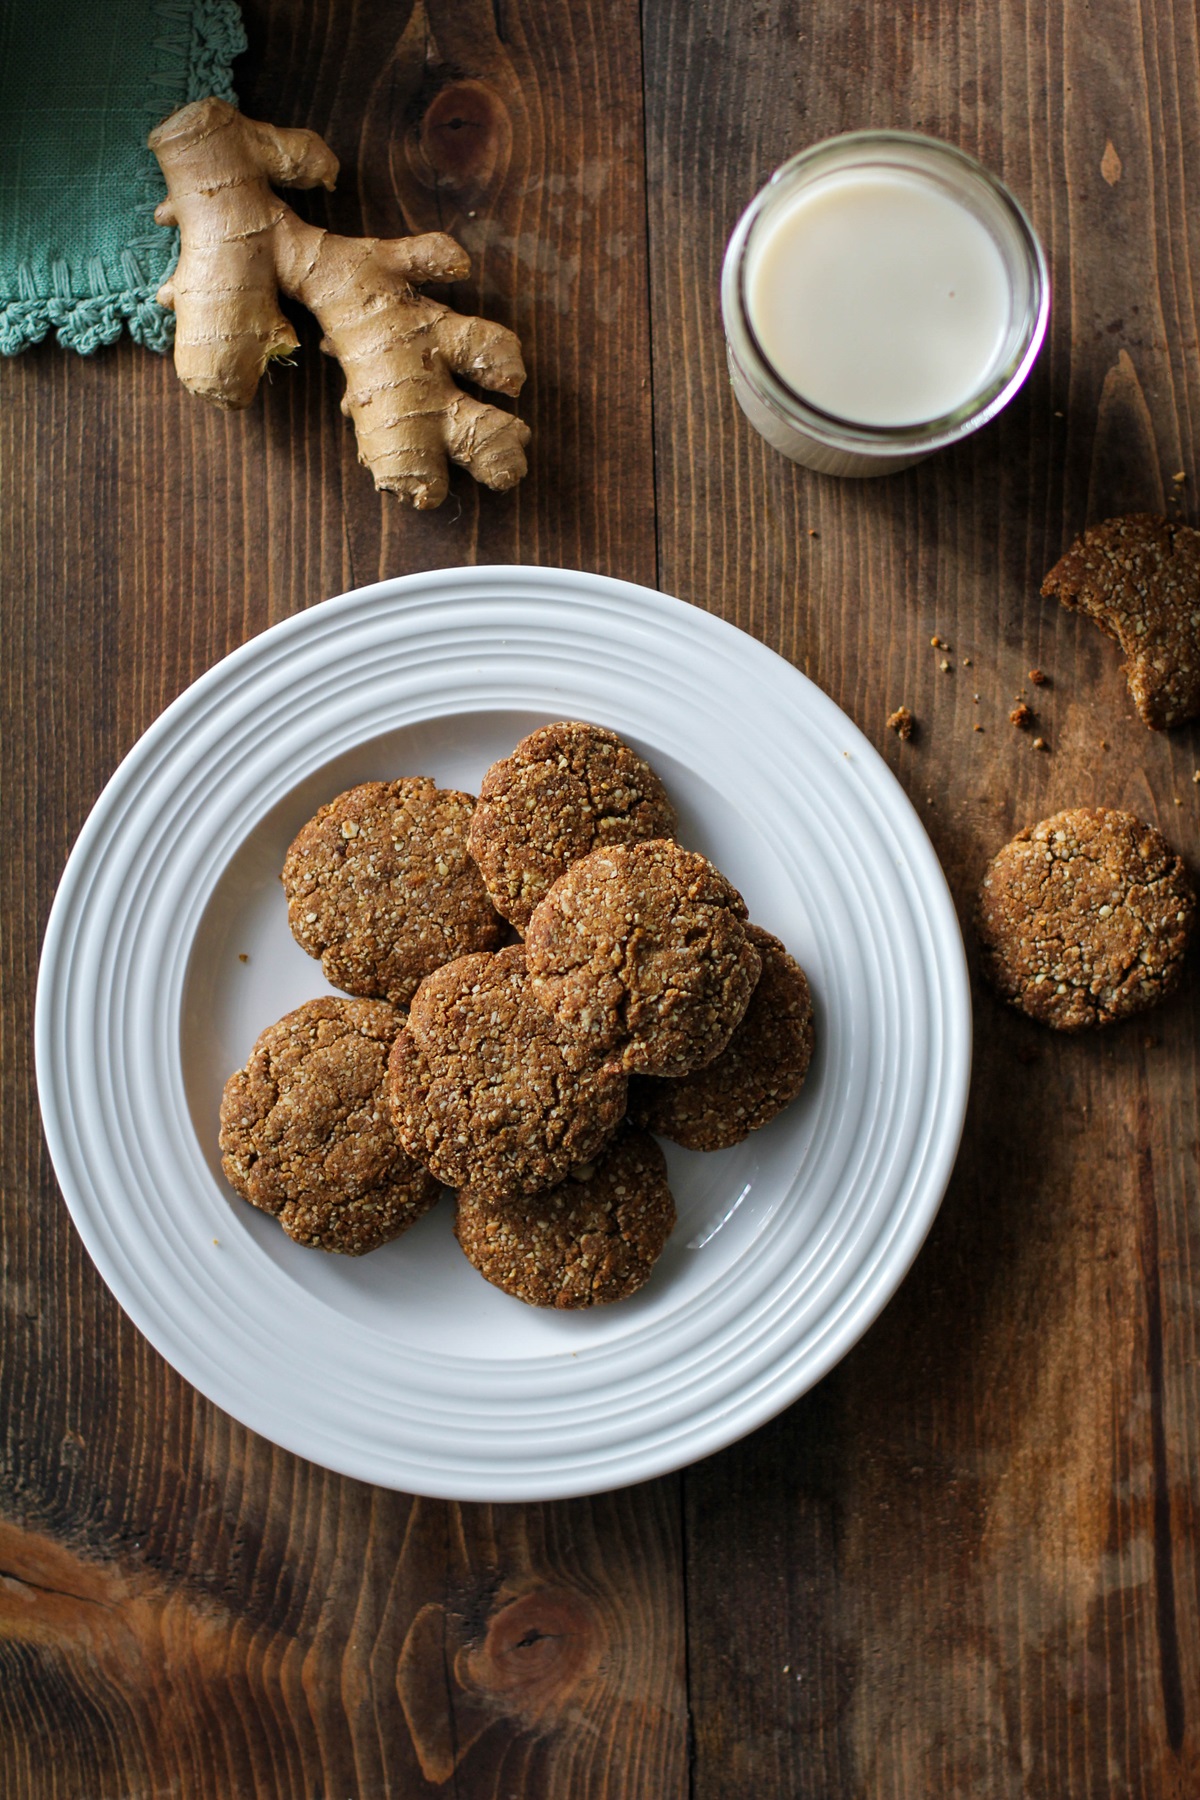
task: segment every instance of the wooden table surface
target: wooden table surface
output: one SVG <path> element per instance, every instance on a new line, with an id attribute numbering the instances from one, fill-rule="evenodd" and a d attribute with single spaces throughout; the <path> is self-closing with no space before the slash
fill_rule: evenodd
<path id="1" fill-rule="evenodd" d="M 1195 523 L 1200 385 L 1193 257 L 1200 253 L 1198 18 L 1182 0 L 491 0 L 322 5 L 250 0 L 237 91 L 250 115 L 318 129 L 343 161 L 338 193 L 298 200 L 307 216 L 351 233 L 450 229 L 477 257 L 459 303 L 517 328 L 531 373 L 520 407 L 535 432 L 528 480 L 500 497 L 458 475 L 442 511 L 418 516 L 373 493 L 337 407 L 341 381 L 304 320 L 302 352 L 243 415 L 224 416 L 184 393 L 167 362 L 126 342 L 85 361 L 48 344 L 0 368 L 4 730 L 3 1382 L 0 1451 L 0 1790 L 7 1800 L 412 1800 L 682 1800 L 1079 1800 L 1200 1795 L 1200 1147 L 1197 972 L 1162 1011 L 1098 1038 L 1059 1041 L 977 992 L 973 1097 L 956 1175 L 918 1265 L 870 1334 L 818 1388 L 747 1440 L 676 1476 L 588 1500 L 525 1506 L 430 1503 L 327 1474 L 238 1427 L 173 1374 L 119 1311 L 76 1239 L 41 1142 L 29 1046 L 40 933 L 68 851 L 103 783 L 159 710 L 226 651 L 293 611 L 380 576 L 477 561 L 565 564 L 656 585 L 738 624 L 811 675 L 875 741 L 922 813 L 965 921 L 986 858 L 1018 827 L 1068 804 L 1114 803 L 1155 822 L 1196 866 L 1200 847 L 1200 734 L 1150 734 L 1132 712 L 1113 645 L 1037 593 L 1042 574 L 1085 521 L 1146 506 Z M 818 137 L 863 125 L 917 127 L 972 150 L 1013 187 L 1045 240 L 1056 288 L 1050 339 L 1026 389 L 996 426 L 910 473 L 862 485 L 811 476 L 767 450 L 738 413 L 727 386 L 717 296 L 722 246 L 740 210 L 776 164 Z M 1045 753 L 1007 721 L 1018 691 L 1035 704 Z M 921 723 L 904 745 L 884 725 L 902 701 Z"/>

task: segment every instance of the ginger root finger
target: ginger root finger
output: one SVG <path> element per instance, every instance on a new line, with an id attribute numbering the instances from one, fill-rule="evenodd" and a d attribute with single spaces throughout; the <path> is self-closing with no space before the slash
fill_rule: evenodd
<path id="1" fill-rule="evenodd" d="M 520 391 L 526 377 L 518 337 L 507 328 L 481 318 L 459 314 L 443 307 L 433 330 L 437 345 L 448 366 L 455 374 L 465 376 L 490 389 L 515 397 Z"/>
<path id="2" fill-rule="evenodd" d="M 239 112 L 237 117 L 249 137 L 258 147 L 261 168 L 272 185 L 305 189 L 321 186 L 332 193 L 339 171 L 339 160 L 319 134 L 305 128 L 284 128 L 244 118 Z"/>
<path id="3" fill-rule="evenodd" d="M 403 240 L 346 239 L 307 225 L 289 212 L 275 232 L 281 288 L 313 312 L 325 332 L 321 348 L 340 362 L 347 381 L 341 410 L 355 422 L 359 459 L 371 471 L 377 489 L 391 491 L 421 511 L 438 506 L 446 495 L 449 456 L 490 487 L 501 489 L 514 485 L 525 474 L 529 428 L 511 415 L 469 399 L 457 385 L 446 343 L 458 343 L 465 373 L 515 395 L 525 378 L 516 338 L 502 327 L 465 319 L 417 293 L 396 271 L 403 263 Z"/>
<path id="4" fill-rule="evenodd" d="M 299 339 L 278 305 L 273 234 L 287 208 L 271 190 L 270 181 L 333 188 L 338 161 L 314 132 L 281 129 L 247 119 L 226 102 L 212 96 L 181 108 L 152 131 L 148 141 L 166 178 L 168 194 L 154 214 L 159 224 L 179 226 L 182 247 L 176 268 L 158 292 L 159 303 L 176 313 L 175 368 L 185 386 L 226 409 L 241 409 L 251 402 L 268 360 L 296 349 Z"/>
<path id="5" fill-rule="evenodd" d="M 465 278 L 470 272 L 470 256 L 449 234 L 437 232 L 396 239 L 373 239 L 376 258 L 381 266 L 406 282 L 451 281 Z"/>
<path id="6" fill-rule="evenodd" d="M 470 470 L 476 479 L 494 490 L 503 491 L 515 485 L 527 468 L 523 450 L 530 437 L 529 428 L 515 416 L 457 391 L 455 401 L 446 411 L 445 445 L 448 456 L 456 463 Z"/>

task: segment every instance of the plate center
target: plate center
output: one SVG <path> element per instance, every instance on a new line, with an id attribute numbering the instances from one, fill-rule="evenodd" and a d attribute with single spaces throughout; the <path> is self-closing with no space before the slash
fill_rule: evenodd
<path id="1" fill-rule="evenodd" d="M 305 821 L 338 793 L 358 782 L 419 774 L 474 794 L 486 769 L 550 715 L 515 711 L 475 711 L 422 721 L 370 739 L 299 777 L 294 788 L 255 824 L 223 867 L 206 906 L 189 955 L 181 1016 L 180 1055 L 196 1143 L 229 1209 L 220 1244 L 230 1254 L 271 1268 L 296 1288 L 296 1303 L 330 1306 L 349 1323 L 421 1351 L 505 1361 L 579 1352 L 629 1336 L 687 1306 L 731 1268 L 781 1204 L 805 1205 L 795 1188 L 807 1154 L 825 1054 L 823 1041 L 802 1098 L 775 1123 L 742 1145 L 711 1156 L 666 1146 L 679 1223 L 647 1288 L 629 1301 L 576 1314 L 531 1309 L 486 1284 L 460 1253 L 451 1233 L 453 1199 L 448 1196 L 401 1239 L 360 1259 L 327 1254 L 293 1244 L 275 1223 L 236 1197 L 221 1173 L 217 1139 L 219 1105 L 225 1078 L 244 1063 L 259 1032 L 308 999 L 335 991 L 289 933 L 280 874 L 287 848 Z M 762 832 L 716 788 L 658 747 L 622 732 L 660 773 L 678 810 L 681 840 L 709 856 L 741 888 L 754 920 L 777 932 L 814 975 L 809 935 L 793 888 Z M 620 719 L 597 720 L 622 731 Z"/>

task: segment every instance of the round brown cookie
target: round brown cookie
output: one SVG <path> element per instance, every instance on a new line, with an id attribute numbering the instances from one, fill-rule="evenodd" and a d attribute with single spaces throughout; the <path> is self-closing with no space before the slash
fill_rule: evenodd
<path id="1" fill-rule="evenodd" d="M 489 901 L 479 869 L 467 852 L 467 835 L 474 799 L 422 777 L 361 784 L 335 797 L 301 830 L 288 851 L 282 874 L 291 929 L 304 950 L 321 961 L 327 980 L 350 993 L 407 1005 L 424 975 L 461 954 L 497 948 L 506 929 Z"/>
<path id="2" fill-rule="evenodd" d="M 530 997 L 523 947 L 512 946 L 495 954 L 461 958 L 428 976 L 415 996 L 407 1025 L 391 1051 L 387 1092 L 400 1141 L 440 1180 L 455 1188 L 471 1185 L 479 1195 L 497 1200 L 545 1189 L 564 1177 L 572 1166 L 595 1155 L 625 1115 L 628 1081 L 617 1060 L 600 1061 L 588 1043 L 559 1028 Z"/>
<path id="3" fill-rule="evenodd" d="M 667 1182 L 666 1161 L 660 1148 L 648 1134 L 627 1126 L 593 1163 L 582 1166 L 551 1190 L 499 1206 L 468 1188 L 458 1194 L 454 1232 L 467 1257 L 489 1282 L 530 1305 L 566 1309 L 601 1304 L 627 1297 L 644 1285 L 675 1223 L 676 1210 Z"/>
<path id="4" fill-rule="evenodd" d="M 391 1122 L 384 1094 L 388 1053 L 404 1018 L 385 1003 L 328 996 L 307 1003 L 261 1033 L 245 1067 L 227 1081 L 220 1110 L 220 1145 L 224 1171 L 235 1190 L 253 1205 L 277 1217 L 287 1233 L 299 1243 L 358 1255 L 395 1238 L 435 1203 L 439 1185 L 403 1152 Z"/>
<path id="5" fill-rule="evenodd" d="M 799 1093 L 808 1071 L 814 1044 L 813 1008 L 805 973 L 776 937 L 751 923 L 744 929 L 762 959 L 762 971 L 745 1014 L 722 1053 L 703 1068 L 679 1079 L 634 1076 L 630 1088 L 630 1116 L 640 1125 L 693 1150 L 714 1151 L 737 1143 L 773 1118 Z"/>
<path id="6" fill-rule="evenodd" d="M 424 1169 L 404 1157 L 407 1175 L 381 1184 L 353 1200 L 339 1201 L 324 1197 L 286 1203 L 277 1216 L 285 1233 L 299 1245 L 329 1252 L 361 1256 L 399 1237 L 437 1202 L 442 1188 Z"/>
<path id="7" fill-rule="evenodd" d="M 559 722 L 542 727 L 522 740 L 510 756 L 494 764 L 484 777 L 468 840 L 470 852 L 480 867 L 495 908 L 523 931 L 535 906 L 569 865 L 597 847 L 674 835 L 675 813 L 658 776 L 614 732 L 581 722 Z"/>
<path id="8" fill-rule="evenodd" d="M 628 1070 L 679 1077 L 719 1056 L 743 1015 L 760 972 L 760 958 L 743 925 L 747 910 L 739 894 L 704 857 L 660 838 L 646 843 L 595 850 L 565 871 L 540 904 L 528 925 L 526 951 L 533 994 L 562 1027 L 582 1034 L 602 1054 L 618 1054 Z"/>
<path id="9" fill-rule="evenodd" d="M 1195 896 L 1184 865 L 1157 831 L 1126 812 L 1082 808 L 1061 812 L 1022 831 L 993 858 L 980 889 L 976 917 L 985 973 L 1003 997 L 1041 1023 L 1069 1032 L 1110 1024 L 1154 1005 L 1177 983 L 1195 913 Z"/>

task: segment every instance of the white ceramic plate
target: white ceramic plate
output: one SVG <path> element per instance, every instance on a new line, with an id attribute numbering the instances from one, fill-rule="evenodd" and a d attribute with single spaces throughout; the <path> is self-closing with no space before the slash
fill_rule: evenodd
<path id="1" fill-rule="evenodd" d="M 477 1500 L 535 1499 L 594 1492 L 657 1475 L 726 1445 L 804 1393 L 861 1336 L 905 1275 L 939 1205 L 959 1141 L 969 1081 L 970 1008 L 962 940 L 943 875 L 917 816 L 880 757 L 828 698 L 774 653 L 718 619 L 648 589 L 571 571 L 503 567 L 451 570 L 392 580 L 314 607 L 256 638 L 203 676 L 148 731 L 108 784 L 73 850 L 47 929 L 38 995 L 36 1062 L 47 1137 L 66 1200 L 86 1246 L 120 1303 L 168 1362 L 215 1402 L 275 1442 L 340 1472 L 420 1494 Z M 278 874 L 289 840 L 321 802 L 360 779 L 421 773 L 473 792 L 487 766 L 536 724 L 568 716 L 612 726 L 654 762 L 679 808 L 682 840 L 706 852 L 743 892 L 754 920 L 778 934 L 808 970 L 817 1007 L 818 1053 L 800 1100 L 745 1144 L 709 1157 L 667 1147 L 681 1221 L 648 1286 L 630 1301 L 578 1315 L 535 1311 L 489 1287 L 456 1248 L 446 1201 L 402 1239 L 361 1260 L 306 1251 L 230 1193 L 215 1147 L 220 1088 L 264 1026 L 328 986 L 289 935 Z"/>

